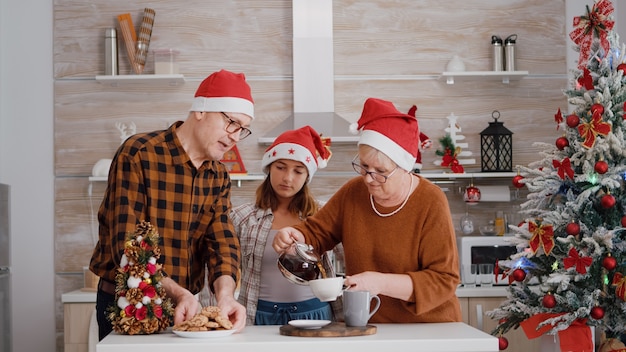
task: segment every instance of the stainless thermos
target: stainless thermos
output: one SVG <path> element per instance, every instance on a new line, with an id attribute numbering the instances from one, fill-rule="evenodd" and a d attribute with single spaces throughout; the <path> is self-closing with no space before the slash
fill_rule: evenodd
<path id="1" fill-rule="evenodd" d="M 493 34 L 491 38 L 492 52 L 493 50 L 492 56 L 492 60 L 493 64 L 492 69 L 494 71 L 502 71 L 504 68 L 504 57 L 503 42 L 501 38 Z"/>
<path id="2" fill-rule="evenodd" d="M 505 67 L 505 71 L 516 71 L 515 64 L 515 45 L 517 37 L 517 34 L 512 34 L 505 39 L 504 44 Z"/>
<path id="3" fill-rule="evenodd" d="M 119 75 L 118 62 L 118 50 L 117 33 L 115 28 L 105 28 L 105 75 Z"/>

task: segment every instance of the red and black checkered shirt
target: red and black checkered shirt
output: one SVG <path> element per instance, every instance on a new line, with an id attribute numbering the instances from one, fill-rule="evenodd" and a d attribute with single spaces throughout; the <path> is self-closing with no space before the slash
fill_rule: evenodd
<path id="1" fill-rule="evenodd" d="M 107 188 L 98 213 L 99 229 L 99 240 L 95 247 L 91 260 L 90 267 L 93 272 L 106 280 L 114 282 L 116 269 L 119 265 L 127 234 L 135 231 L 136 224 L 144 220 L 149 222 L 158 230 L 160 237 L 161 259 L 164 273 L 180 285 L 195 294 L 201 290 L 204 284 L 204 267 L 208 266 L 210 284 L 220 275 L 230 275 L 237 283 L 240 258 L 239 241 L 228 215 L 231 207 L 230 196 L 231 182 L 225 167 L 220 161 L 206 161 L 199 169 L 194 166 L 174 133 L 180 122 L 166 130 L 137 134 L 127 139 L 118 150 L 112 162 Z"/>

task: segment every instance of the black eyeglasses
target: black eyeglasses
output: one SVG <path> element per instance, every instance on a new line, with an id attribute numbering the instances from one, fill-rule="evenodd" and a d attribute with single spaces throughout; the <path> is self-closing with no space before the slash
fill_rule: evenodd
<path id="1" fill-rule="evenodd" d="M 226 125 L 225 130 L 230 134 L 234 133 L 239 132 L 239 140 L 243 140 L 244 139 L 252 134 L 251 130 L 245 127 L 241 126 L 241 124 L 231 118 L 224 112 L 220 112 L 223 116 L 224 118 L 228 120 L 228 124 Z"/>
<path id="2" fill-rule="evenodd" d="M 399 166 L 396 166 L 387 176 L 377 172 L 369 171 L 357 162 L 356 161 L 359 156 L 355 156 L 355 157 L 352 161 L 352 166 L 355 171 L 362 176 L 366 176 L 368 175 L 375 181 L 379 183 L 385 183 L 389 177 L 390 177 L 395 173 Z"/>

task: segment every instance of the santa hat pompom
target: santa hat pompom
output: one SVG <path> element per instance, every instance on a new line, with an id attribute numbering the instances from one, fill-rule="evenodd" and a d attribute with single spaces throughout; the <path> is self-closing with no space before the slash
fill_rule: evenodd
<path id="1" fill-rule="evenodd" d="M 354 135 L 357 135 L 359 132 L 358 127 L 358 123 L 354 122 L 356 123 L 351 123 L 349 126 L 349 132 Z"/>
<path id="2" fill-rule="evenodd" d="M 269 166 L 275 161 L 281 159 L 287 159 L 301 162 L 306 166 L 309 174 L 307 182 L 310 182 L 317 169 L 326 167 L 329 160 L 332 154 L 328 146 L 325 145 L 320 136 L 313 128 L 307 125 L 297 129 L 284 132 L 275 139 L 273 144 L 267 149 L 263 157 L 261 167 L 266 175 L 269 171 Z"/>

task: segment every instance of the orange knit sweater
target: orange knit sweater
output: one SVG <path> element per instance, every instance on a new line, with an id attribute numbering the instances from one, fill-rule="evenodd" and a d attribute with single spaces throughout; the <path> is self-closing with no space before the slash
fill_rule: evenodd
<path id="1" fill-rule="evenodd" d="M 384 218 L 375 214 L 371 207 L 368 190 L 361 177 L 356 177 L 341 187 L 317 214 L 295 227 L 304 233 L 307 242 L 320 252 L 332 249 L 337 243 L 342 242 L 344 247 L 346 276 L 368 271 L 375 271 L 383 273 L 404 273 L 410 275 L 413 283 L 413 295 L 406 301 L 381 295 L 381 307 L 369 322 L 378 323 L 442 322 L 454 322 L 462 320 L 459 303 L 455 291 L 460 281 L 458 257 L 454 230 L 447 199 L 439 187 L 421 177 L 419 184 L 402 210 L 392 216 Z M 377 204 L 377 209 L 382 213 L 389 213 L 398 207 L 386 208 Z"/>

